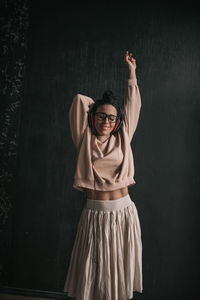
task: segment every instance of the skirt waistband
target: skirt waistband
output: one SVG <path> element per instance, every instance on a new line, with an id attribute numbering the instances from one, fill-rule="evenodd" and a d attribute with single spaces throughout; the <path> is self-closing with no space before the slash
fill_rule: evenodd
<path id="1" fill-rule="evenodd" d="M 86 199 L 86 203 L 85 207 L 89 209 L 98 210 L 103 210 L 110 211 L 122 209 L 132 204 L 133 202 L 131 199 L 129 194 L 125 196 L 115 200 L 98 200 Z"/>

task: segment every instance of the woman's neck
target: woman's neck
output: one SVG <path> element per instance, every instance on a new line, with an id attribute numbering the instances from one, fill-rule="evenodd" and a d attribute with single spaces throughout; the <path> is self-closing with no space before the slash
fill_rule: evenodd
<path id="1" fill-rule="evenodd" d="M 104 142 L 110 138 L 110 136 L 97 136 L 97 139 L 101 141 L 102 142 Z"/>

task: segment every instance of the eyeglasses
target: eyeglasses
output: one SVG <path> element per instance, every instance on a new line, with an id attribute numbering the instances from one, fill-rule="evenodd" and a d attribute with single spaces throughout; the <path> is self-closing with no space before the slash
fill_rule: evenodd
<path id="1" fill-rule="evenodd" d="M 112 122 L 116 122 L 117 116 L 110 114 L 112 115 L 107 115 L 107 114 L 102 112 L 98 112 L 94 114 L 97 115 L 97 119 L 100 120 L 106 120 L 104 119 L 108 118 L 109 122 L 114 123 Z"/>

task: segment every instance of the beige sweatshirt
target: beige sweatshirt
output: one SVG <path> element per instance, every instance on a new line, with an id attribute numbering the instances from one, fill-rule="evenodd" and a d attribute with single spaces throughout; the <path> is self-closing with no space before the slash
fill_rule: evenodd
<path id="1" fill-rule="evenodd" d="M 85 191 L 85 188 L 103 191 L 111 191 L 131 185 L 136 183 L 134 179 L 134 161 L 130 143 L 137 126 L 141 107 L 141 99 L 139 89 L 137 83 L 137 78 L 128 80 L 126 95 L 123 105 L 124 116 L 125 118 L 123 125 L 119 132 L 115 135 L 113 135 L 105 140 L 104 136 L 98 138 L 92 133 L 88 123 L 88 117 L 89 105 L 93 104 L 94 102 L 91 98 L 80 94 L 77 94 L 74 98 L 69 111 L 69 120 L 72 138 L 73 141 L 77 150 L 77 164 L 74 179 L 73 187 L 81 191 Z"/>

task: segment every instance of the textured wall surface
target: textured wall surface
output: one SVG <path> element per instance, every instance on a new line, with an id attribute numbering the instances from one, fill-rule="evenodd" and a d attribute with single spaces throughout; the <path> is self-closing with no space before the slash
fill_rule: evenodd
<path id="1" fill-rule="evenodd" d="M 0 158 L 1 156 L 0 165 L 0 282 L 6 282 L 9 275 L 8 272 L 8 259 L 12 246 L 12 219 L 16 196 L 16 180 L 17 166 L 18 144 L 18 140 L 21 108 L 23 96 L 23 90 L 26 52 L 27 46 L 27 33 L 29 21 L 27 0 L 19 0 L 15 1 L 5 0 L 0 3 L 0 19 L 1 23 L 0 32 L 0 67 L 1 71 L 0 76 Z"/>
<path id="2" fill-rule="evenodd" d="M 138 209 L 142 229 L 143 255 L 144 295 L 135 295 L 135 299 L 177 299 L 192 294 L 197 283 L 197 267 L 198 259 L 197 236 L 199 188 L 200 180 L 199 169 L 200 89 L 199 85 L 200 65 L 200 19 L 194 6 L 187 6 L 183 3 L 181 7 L 172 9 L 168 6 L 124 5 L 76 5 L 69 7 L 66 1 L 29 1 L 29 28 L 27 42 L 26 70 L 23 87 L 23 104 L 21 108 L 17 168 L 15 202 L 12 220 L 12 245 L 9 252 L 9 263 L 3 283 L 11 286 L 52 291 L 62 291 L 79 218 L 86 196 L 72 188 L 76 159 L 75 149 L 72 143 L 68 121 L 68 112 L 73 96 L 78 92 L 94 98 L 100 97 L 105 89 L 110 88 L 122 99 L 124 95 L 127 72 L 122 60 L 125 49 L 132 51 L 137 63 L 137 77 L 142 99 L 142 106 L 140 120 L 132 144 L 135 163 L 135 174 L 136 186 L 130 187 L 129 192 Z"/>

